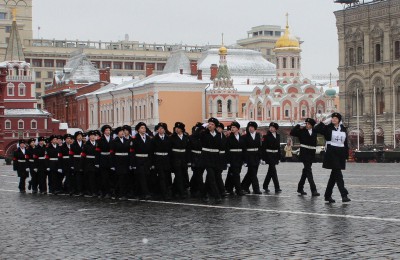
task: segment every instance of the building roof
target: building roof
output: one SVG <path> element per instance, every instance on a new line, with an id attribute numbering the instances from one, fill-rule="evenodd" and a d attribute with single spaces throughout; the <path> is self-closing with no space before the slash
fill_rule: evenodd
<path id="1" fill-rule="evenodd" d="M 55 78 L 57 83 L 64 82 L 69 83 L 67 82 L 72 81 L 75 83 L 83 83 L 96 82 L 100 81 L 99 73 L 97 69 L 86 56 L 83 52 L 79 52 L 73 54 L 67 62 L 62 72 L 56 72 Z"/>
<path id="2" fill-rule="evenodd" d="M 38 109 L 5 109 L 4 111 L 4 115 L 7 116 L 45 116 L 50 115 L 50 113 L 44 110 Z"/>
<path id="3" fill-rule="evenodd" d="M 211 81 L 207 79 L 198 80 L 196 76 L 186 75 L 188 74 L 172 73 L 166 73 L 168 74 L 154 75 L 150 76 L 139 81 L 132 86 L 135 87 L 140 87 L 145 85 L 154 84 L 169 84 L 167 83 L 176 84 L 206 84 L 211 83 Z"/>
<path id="4" fill-rule="evenodd" d="M 179 73 L 181 68 L 182 70 L 183 68 L 183 73 L 187 74 L 191 74 L 190 61 L 184 51 L 185 50 L 179 49 L 172 52 L 171 51 L 171 55 L 168 59 L 163 71 L 163 73 Z"/>
<path id="5" fill-rule="evenodd" d="M 230 73 L 232 77 L 237 76 L 254 77 L 271 78 L 276 76 L 276 66 L 270 62 L 265 59 L 260 52 L 255 51 L 246 49 L 229 49 L 227 56 L 227 65 L 229 69 Z M 198 62 L 198 69 L 203 71 L 203 75 L 210 75 L 210 68 L 212 64 L 219 64 L 219 49 L 210 49 L 203 52 L 202 56 Z"/>
<path id="6" fill-rule="evenodd" d="M 15 20 L 12 23 L 9 41 L 7 46 L 5 58 L 4 60 L 7 61 L 25 61 L 24 53 L 23 52 L 22 45 L 18 30 L 17 24 Z"/>

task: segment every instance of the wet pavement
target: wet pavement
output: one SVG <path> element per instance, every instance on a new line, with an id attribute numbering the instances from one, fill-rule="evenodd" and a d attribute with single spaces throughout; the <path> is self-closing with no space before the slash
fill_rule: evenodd
<path id="1" fill-rule="evenodd" d="M 282 193 L 278 195 L 248 195 L 244 197 L 232 197 L 224 199 L 222 204 L 202 203 L 195 199 L 166 202 L 158 201 L 122 201 L 63 196 L 23 194 L 18 193 L 17 177 L 10 166 L 4 166 L 1 161 L 0 173 L 0 259 L 194 259 L 391 259 L 400 259 L 400 175 L 399 164 L 348 164 L 348 169 L 344 173 L 345 182 L 352 202 L 343 204 L 335 186 L 333 197 L 338 201 L 332 205 L 324 203 L 323 196 L 312 199 L 307 182 L 305 189 L 309 196 L 298 196 L 296 192 L 302 165 L 297 163 L 282 163 L 277 167 Z M 313 170 L 318 189 L 322 196 L 329 177 L 329 171 L 321 168 L 321 164 L 313 164 Z M 261 185 L 267 171 L 267 166 L 260 166 L 259 180 Z"/>

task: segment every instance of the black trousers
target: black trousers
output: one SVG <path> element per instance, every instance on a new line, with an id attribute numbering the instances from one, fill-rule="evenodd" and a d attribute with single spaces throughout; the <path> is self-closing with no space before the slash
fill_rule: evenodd
<path id="1" fill-rule="evenodd" d="M 137 166 L 135 173 L 136 179 L 138 195 L 145 196 L 149 195 L 148 183 L 147 182 L 147 177 L 150 173 L 150 166 L 146 164 L 144 165 Z"/>
<path id="2" fill-rule="evenodd" d="M 112 170 L 109 168 L 105 167 L 101 167 L 100 169 L 101 181 L 101 193 L 103 196 L 107 195 L 111 195 L 111 184 Z"/>
<path id="3" fill-rule="evenodd" d="M 75 173 L 76 177 L 77 191 L 82 194 L 83 192 L 84 194 L 85 184 L 85 177 L 83 171 L 79 171 Z"/>
<path id="4" fill-rule="evenodd" d="M 223 170 L 220 170 L 220 169 L 216 171 L 216 183 L 218 188 L 219 194 L 221 194 L 225 193 L 225 186 L 223 181 L 222 174 Z"/>
<path id="5" fill-rule="evenodd" d="M 85 178 L 87 181 L 87 189 L 88 193 L 92 195 L 92 194 L 96 194 L 98 190 L 97 189 L 96 168 L 92 168 L 94 169 L 87 170 L 84 172 Z"/>
<path id="6" fill-rule="evenodd" d="M 263 188 L 264 190 L 268 190 L 268 187 L 271 180 L 272 179 L 274 184 L 275 190 L 279 190 L 280 188 L 280 187 L 277 174 L 276 165 L 274 164 L 269 164 L 269 166 L 268 171 L 263 184 Z"/>
<path id="7" fill-rule="evenodd" d="M 168 176 L 170 173 L 161 166 L 155 168 L 155 172 L 157 173 L 157 180 L 156 178 L 157 183 L 155 183 L 158 187 L 158 191 L 162 197 L 166 198 L 169 194 L 169 183 Z"/>
<path id="8" fill-rule="evenodd" d="M 38 192 L 36 191 L 38 191 L 39 181 L 39 173 L 36 171 L 35 173 L 34 169 L 31 169 L 30 172 L 31 176 L 31 180 L 30 183 L 31 181 L 32 191 Z"/>
<path id="9" fill-rule="evenodd" d="M 218 170 L 218 169 L 210 167 L 209 167 L 207 168 L 206 169 L 206 173 L 207 171 L 206 178 L 205 187 L 202 192 L 202 196 L 205 197 L 207 196 L 207 193 L 211 193 L 209 194 L 216 199 L 218 199 L 220 198 L 220 194 L 217 186 L 216 179 L 216 173 Z"/>
<path id="10" fill-rule="evenodd" d="M 312 162 L 303 162 L 304 168 L 303 167 L 301 178 L 298 184 L 298 191 L 303 191 L 305 182 L 307 179 L 310 185 L 311 192 L 315 192 L 317 191 L 315 183 L 313 179 L 312 168 Z"/>
<path id="11" fill-rule="evenodd" d="M 325 193 L 325 198 L 328 198 L 332 196 L 333 189 L 335 185 L 336 183 L 338 187 L 341 195 L 342 197 L 346 197 L 348 194 L 348 192 L 344 185 L 343 175 L 341 169 L 332 169 L 331 173 L 327 186 Z"/>
<path id="12" fill-rule="evenodd" d="M 49 173 L 49 192 L 52 193 L 56 192 L 61 190 L 60 179 L 59 175 L 62 174 L 58 172 L 58 169 L 51 169 Z"/>
<path id="13" fill-rule="evenodd" d="M 194 167 L 192 168 L 193 174 L 190 180 L 190 191 L 192 195 L 197 193 L 203 191 L 204 189 L 203 172 L 204 174 L 205 169 L 200 167 Z"/>
<path id="14" fill-rule="evenodd" d="M 39 191 L 42 192 L 47 192 L 47 171 L 44 169 L 38 169 L 38 177 Z"/>
<path id="15" fill-rule="evenodd" d="M 231 167 L 233 166 L 229 167 L 227 177 L 225 183 L 225 187 L 228 192 L 233 192 L 233 188 L 235 188 L 236 193 L 242 192 L 241 191 L 241 184 L 240 180 L 241 166 L 237 167 Z"/>
<path id="16" fill-rule="evenodd" d="M 26 179 L 28 176 L 28 175 L 25 171 L 22 171 L 18 172 L 19 179 L 19 183 L 18 187 L 20 191 L 25 191 L 26 189 Z"/>
<path id="17" fill-rule="evenodd" d="M 259 165 L 248 165 L 248 170 L 242 182 L 241 186 L 243 190 L 249 190 L 250 185 L 252 185 L 253 191 L 254 192 L 259 192 L 260 190 L 258 178 L 257 176 Z"/>
<path id="18" fill-rule="evenodd" d="M 174 193 L 181 196 L 186 195 L 186 179 L 185 175 L 187 174 L 187 165 L 184 161 L 178 160 L 174 160 L 173 163 L 174 174 L 174 178 L 173 185 Z"/>
<path id="19" fill-rule="evenodd" d="M 64 190 L 69 193 L 73 193 L 74 189 L 73 176 L 73 170 L 68 166 L 67 166 L 63 168 L 63 173 L 65 176 L 64 186 Z"/>

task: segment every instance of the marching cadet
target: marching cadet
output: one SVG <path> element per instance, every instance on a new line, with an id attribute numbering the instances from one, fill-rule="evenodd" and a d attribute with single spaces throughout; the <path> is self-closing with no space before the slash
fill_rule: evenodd
<path id="1" fill-rule="evenodd" d="M 244 161 L 244 157 L 245 141 L 243 137 L 239 133 L 240 128 L 240 124 L 237 122 L 232 122 L 230 126 L 230 130 L 231 132 L 227 140 L 226 148 L 227 152 L 227 160 L 229 169 L 225 183 L 225 188 L 230 194 L 234 194 L 232 189 L 235 188 L 235 191 L 238 196 L 243 196 L 244 194 L 241 188 L 240 175 L 242 166 Z"/>
<path id="2" fill-rule="evenodd" d="M 88 180 L 88 185 L 87 189 L 89 194 L 89 196 L 93 197 L 97 196 L 98 191 L 96 185 L 97 182 L 96 177 L 97 179 L 96 173 L 99 167 L 99 149 L 97 146 L 96 135 L 96 131 L 88 131 L 89 139 L 83 146 L 82 153 L 83 169 L 85 178 Z"/>
<path id="3" fill-rule="evenodd" d="M 226 197 L 227 195 L 225 191 L 225 187 L 222 176 L 222 172 L 227 169 L 226 148 L 227 139 L 224 133 L 224 128 L 225 128 L 224 124 L 220 122 L 217 127 L 217 132 L 221 137 L 221 144 L 219 154 L 219 168 L 217 172 L 216 173 L 216 181 L 219 192 L 221 197 Z"/>
<path id="4" fill-rule="evenodd" d="M 280 136 L 277 132 L 279 126 L 277 123 L 271 122 L 269 126 L 269 130 L 263 138 L 262 145 L 262 154 L 263 160 L 262 164 L 268 164 L 268 171 L 263 184 L 263 188 L 267 194 L 271 191 L 267 188 L 272 178 L 274 185 L 275 193 L 280 193 L 281 191 L 279 183 L 277 174 L 276 165 L 278 165 L 281 158 Z"/>
<path id="5" fill-rule="evenodd" d="M 341 114 L 337 113 L 333 113 L 331 116 L 331 122 L 326 126 L 322 121 L 315 127 L 315 131 L 320 134 L 324 135 L 326 142 L 326 149 L 324 158 L 323 163 L 323 168 L 332 170 L 330 176 L 325 193 L 325 201 L 330 203 L 334 203 L 335 201 L 332 197 L 333 189 L 336 183 L 338 187 L 344 203 L 351 201 L 348 197 L 348 192 L 345 187 L 343 177 L 342 170 L 345 170 L 346 166 L 346 160 L 348 156 L 349 151 L 347 135 L 347 129 L 341 123 L 342 118 Z"/>
<path id="6" fill-rule="evenodd" d="M 33 190 L 37 189 L 37 186 L 39 186 L 39 190 L 40 194 L 47 194 L 47 187 L 46 156 L 46 149 L 45 138 L 43 137 L 39 137 L 38 140 L 38 144 L 35 148 L 33 152 L 33 154 L 35 162 L 35 167 L 34 171 L 36 171 L 38 176 L 37 183 L 35 179 L 32 179 L 32 188 Z"/>
<path id="7" fill-rule="evenodd" d="M 37 183 L 38 175 L 36 170 L 35 172 L 35 166 L 34 151 L 36 144 L 36 139 L 34 138 L 32 138 L 28 140 L 28 146 L 26 150 L 26 154 L 28 157 L 28 162 L 31 179 L 30 180 L 28 183 L 28 190 L 31 190 L 32 188 L 32 193 L 35 194 L 37 193 L 37 184 L 33 189 L 32 186 L 33 186 L 32 183 L 35 182 Z"/>
<path id="8" fill-rule="evenodd" d="M 84 196 L 84 178 L 82 166 L 82 157 L 81 155 L 84 143 L 83 140 L 83 132 L 79 131 L 77 131 L 74 135 L 75 142 L 71 145 L 72 167 L 73 167 L 74 177 L 74 192 L 79 196 Z"/>
<path id="9" fill-rule="evenodd" d="M 155 183 L 159 188 L 160 194 L 164 200 L 170 200 L 171 184 L 169 181 L 172 177 L 168 177 L 171 173 L 171 151 L 172 147 L 171 143 L 170 138 L 167 133 L 169 132 L 165 123 L 160 122 L 156 125 L 155 130 L 157 133 L 153 139 L 152 143 L 153 147 L 152 149 L 154 153 L 153 162 L 157 176 L 157 183 Z"/>
<path id="10" fill-rule="evenodd" d="M 132 144 L 133 152 L 131 156 L 131 166 L 135 168 L 136 181 L 138 185 L 138 190 L 140 198 L 145 199 L 149 199 L 151 198 L 148 187 L 147 181 L 147 177 L 150 173 L 150 169 L 152 165 L 152 158 L 153 154 L 152 147 L 152 141 L 150 136 L 146 134 L 147 130 L 147 126 L 144 122 L 140 122 L 134 127 L 137 133 L 134 138 Z"/>
<path id="11" fill-rule="evenodd" d="M 112 140 L 111 136 L 112 128 L 110 125 L 104 125 L 101 129 L 102 135 L 98 143 L 98 148 L 100 149 L 100 153 L 99 157 L 100 159 L 99 163 L 99 167 L 101 179 L 101 196 L 107 199 L 111 198 L 111 187 L 110 183 L 112 180 L 112 176 L 114 172 L 111 170 L 112 166 L 111 153 L 110 154 L 111 148 L 111 144 Z"/>
<path id="12" fill-rule="evenodd" d="M 133 170 L 132 166 L 127 177 L 128 178 L 127 183 L 128 181 L 128 186 L 127 188 L 129 197 L 134 195 L 133 192 L 135 192 L 137 189 L 137 184 L 135 181 L 134 168 Z M 123 125 L 122 128 L 124 133 L 124 137 L 130 144 L 133 139 L 132 132 L 132 127 L 128 125 Z"/>
<path id="13" fill-rule="evenodd" d="M 111 150 L 112 166 L 111 170 L 115 170 L 118 180 L 118 191 L 116 195 L 117 199 L 119 197 L 120 200 L 127 200 L 128 187 L 128 176 L 130 169 L 130 142 L 124 138 L 124 131 L 121 127 L 117 127 L 114 132 L 117 135 L 111 144 Z"/>
<path id="14" fill-rule="evenodd" d="M 219 153 L 221 145 L 221 135 L 217 134 L 216 128 L 219 123 L 218 119 L 214 118 L 209 118 L 208 120 L 207 129 L 201 133 L 201 137 L 200 137 L 202 148 L 201 159 L 202 157 L 202 164 L 206 171 L 207 172 L 206 177 L 205 189 L 203 189 L 202 193 L 203 201 L 208 201 L 207 192 L 210 192 L 211 196 L 215 199 L 215 203 L 222 203 L 221 197 L 216 183 L 216 173 L 219 169 Z"/>
<path id="15" fill-rule="evenodd" d="M 24 140 L 19 140 L 19 146 L 15 152 L 14 151 L 13 162 L 13 170 L 17 172 L 18 177 L 20 178 L 18 187 L 20 192 L 22 193 L 26 193 L 26 178 L 28 178 L 29 174 L 29 155 L 27 155 L 26 141 Z"/>
<path id="16" fill-rule="evenodd" d="M 57 194 L 61 191 L 61 187 L 56 185 L 59 183 L 57 181 L 59 177 L 60 172 L 59 165 L 60 147 L 58 144 L 58 138 L 55 134 L 49 137 L 50 143 L 46 150 L 47 159 L 49 176 L 49 193 L 52 194 L 56 195 Z"/>
<path id="17" fill-rule="evenodd" d="M 201 163 L 201 142 L 200 138 L 201 134 L 205 129 L 202 123 L 198 122 L 192 129 L 192 133 L 189 137 L 190 146 L 191 152 L 190 158 L 191 166 L 193 174 L 190 180 L 190 190 L 191 196 L 195 197 L 199 197 L 204 189 L 203 174 L 205 170 Z"/>
<path id="18" fill-rule="evenodd" d="M 71 195 L 72 193 L 73 187 L 72 174 L 73 174 L 71 169 L 72 165 L 71 152 L 71 146 L 73 142 L 73 136 L 70 134 L 66 134 L 63 136 L 64 142 L 59 150 L 61 150 L 62 160 L 62 172 L 65 177 L 64 189 L 67 193 Z M 57 181 L 62 182 L 62 178 L 61 178 Z"/>
<path id="19" fill-rule="evenodd" d="M 317 143 L 317 132 L 313 129 L 316 123 L 314 119 L 308 117 L 305 121 L 305 127 L 298 124 L 291 130 L 290 135 L 298 138 L 300 142 L 300 159 L 304 166 L 300 180 L 298 184 L 297 192 L 301 195 L 308 195 L 304 190 L 304 185 L 307 178 L 310 185 L 312 196 L 321 196 L 318 192 L 313 178 L 312 169 L 312 163 L 314 162 Z"/>
<path id="20" fill-rule="evenodd" d="M 246 149 L 244 153 L 244 166 L 249 168 L 241 184 L 243 192 L 250 193 L 249 188 L 251 184 L 252 186 L 254 194 L 262 194 L 259 187 L 259 183 L 257 175 L 261 157 L 261 138 L 260 134 L 256 132 L 258 126 L 256 122 L 250 121 L 246 128 L 246 133 L 243 137 Z"/>
<path id="21" fill-rule="evenodd" d="M 175 178 L 174 177 L 173 187 L 174 195 L 182 199 L 187 198 L 187 193 L 186 188 L 188 180 L 186 176 L 188 173 L 189 153 L 190 153 L 189 140 L 188 136 L 185 131 L 185 125 L 181 122 L 176 122 L 174 128 L 174 132 L 171 137 L 171 154 L 172 166 Z"/>

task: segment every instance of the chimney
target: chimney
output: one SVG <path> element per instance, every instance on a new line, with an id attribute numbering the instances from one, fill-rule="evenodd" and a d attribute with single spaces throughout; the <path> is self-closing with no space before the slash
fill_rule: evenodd
<path id="1" fill-rule="evenodd" d="M 180 73 L 182 76 L 183 72 L 183 69 L 180 69 Z"/>
<path id="2" fill-rule="evenodd" d="M 106 82 L 110 82 L 111 81 L 110 78 L 110 69 L 108 66 L 107 68 L 101 69 L 99 71 L 100 77 L 100 81 Z"/>
<path id="3" fill-rule="evenodd" d="M 198 80 L 202 80 L 202 70 L 197 70 L 197 78 Z"/>
<path id="4" fill-rule="evenodd" d="M 251 84 L 250 83 L 250 79 L 248 77 L 247 81 L 247 85 Z"/>
<path id="5" fill-rule="evenodd" d="M 211 74 L 210 79 L 213 80 L 215 79 L 218 73 L 218 65 L 216 64 L 212 64 L 210 68 L 210 70 Z"/>
<path id="6" fill-rule="evenodd" d="M 153 74 L 154 66 L 151 64 L 146 64 L 146 77 L 147 77 Z"/>
<path id="7" fill-rule="evenodd" d="M 191 73 L 192 77 L 193 76 L 197 75 L 198 72 L 197 67 L 197 61 L 190 61 Z"/>

